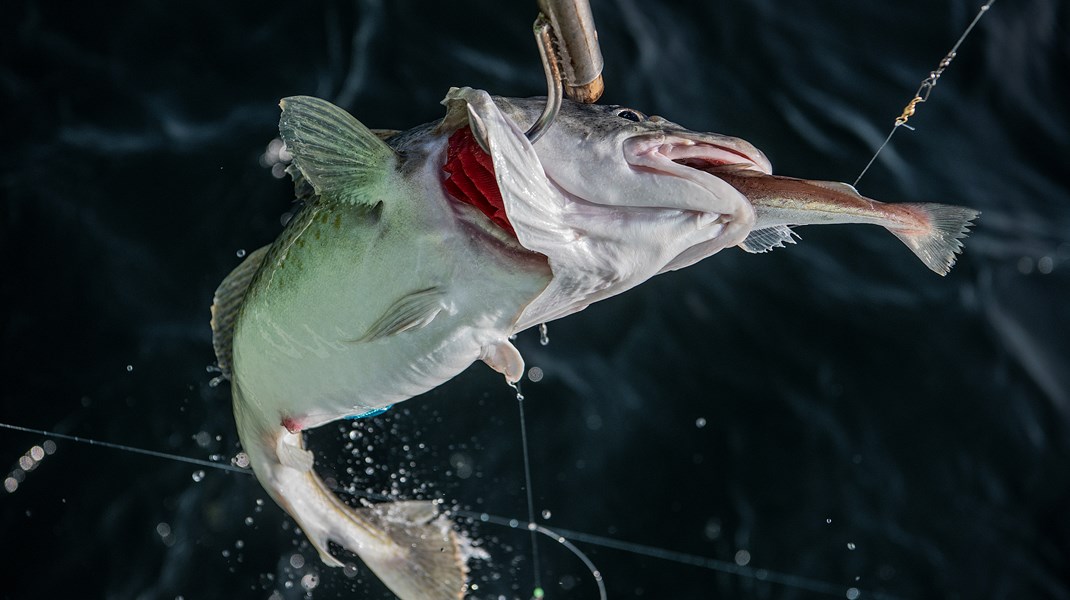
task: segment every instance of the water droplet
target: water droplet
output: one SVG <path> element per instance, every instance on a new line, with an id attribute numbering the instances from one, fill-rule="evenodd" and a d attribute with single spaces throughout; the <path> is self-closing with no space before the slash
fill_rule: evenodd
<path id="1" fill-rule="evenodd" d="M 510 519 L 509 524 L 510 527 L 515 528 L 519 526 L 519 521 L 516 519 Z"/>
<path id="2" fill-rule="evenodd" d="M 847 545 L 848 550 L 852 550 L 852 551 L 856 549 L 856 545 L 852 542 L 848 542 Z"/>
<path id="3" fill-rule="evenodd" d="M 846 595 L 847 600 L 857 600 L 860 596 L 860 590 L 852 587 L 847 590 Z"/>
<path id="4" fill-rule="evenodd" d="M 44 450 L 47 455 L 51 455 L 55 453 L 57 448 L 56 444 L 51 440 L 47 440 L 42 445 Z"/>
<path id="5" fill-rule="evenodd" d="M 35 468 L 36 462 L 29 455 L 24 455 L 19 458 L 18 463 L 21 468 L 26 471 L 29 471 Z"/>
<path id="6" fill-rule="evenodd" d="M 200 482 L 204 479 L 205 475 L 205 470 L 198 470 L 192 473 L 192 480 L 195 482 Z"/>
<path id="7" fill-rule="evenodd" d="M 527 529 L 530 531 L 535 531 L 537 527 L 536 523 L 530 521 L 527 525 Z"/>
<path id="8" fill-rule="evenodd" d="M 246 517 L 244 521 L 245 525 L 249 526 L 253 526 L 254 521 L 252 517 Z"/>
<path id="9" fill-rule="evenodd" d="M 1032 258 L 1027 256 L 1023 256 L 1018 260 L 1017 267 L 1020 273 L 1025 274 L 1030 274 L 1033 270 L 1034 262 Z"/>
<path id="10" fill-rule="evenodd" d="M 231 460 L 231 464 L 238 467 L 243 468 L 248 468 L 250 464 L 250 460 L 247 454 L 243 452 L 238 452 Z"/>
<path id="11" fill-rule="evenodd" d="M 289 562 L 291 566 L 296 569 L 299 569 L 303 567 L 305 563 L 304 557 L 300 553 L 296 553 L 290 556 Z"/>
<path id="12" fill-rule="evenodd" d="M 544 509 L 541 514 L 542 518 L 546 520 L 550 519 L 552 514 L 550 510 L 548 510 Z"/>
<path id="13" fill-rule="evenodd" d="M 706 524 L 705 529 L 705 535 L 709 540 L 714 540 L 719 538 L 722 530 L 722 526 L 719 520 L 715 518 L 711 518 Z"/>
<path id="14" fill-rule="evenodd" d="M 705 427 L 707 425 L 707 421 L 705 418 L 701 417 L 697 419 L 696 419 L 695 423 L 696 427 L 700 429 Z"/>
<path id="15" fill-rule="evenodd" d="M 343 568 L 343 575 L 348 578 L 352 578 L 357 576 L 358 572 L 358 568 L 355 564 L 351 563 L 346 563 Z"/>
<path id="16" fill-rule="evenodd" d="M 30 449 L 29 454 L 31 458 L 35 461 L 40 461 L 44 459 L 45 453 L 44 449 L 40 446 L 35 445 Z"/>
<path id="17" fill-rule="evenodd" d="M 745 566 L 750 563 L 751 558 L 751 554 L 746 550 L 740 550 L 736 552 L 734 557 L 734 561 L 737 565 L 741 566 Z"/>
<path id="18" fill-rule="evenodd" d="M 826 520 L 826 524 L 830 524 L 832 523 L 832 519 L 831 518 L 827 518 Z"/>
<path id="19" fill-rule="evenodd" d="M 225 378 L 221 376 L 217 376 L 212 378 L 209 382 L 209 387 L 214 388 L 218 387 L 224 380 Z"/>
<path id="20" fill-rule="evenodd" d="M 533 591 L 533 598 L 536 600 L 540 600 L 544 598 L 544 590 L 540 587 L 536 587 Z"/>
<path id="21" fill-rule="evenodd" d="M 539 324 L 539 341 L 542 346 L 547 346 L 550 341 L 548 335 L 548 327 L 545 323 Z"/>
<path id="22" fill-rule="evenodd" d="M 318 586 L 319 580 L 318 576 L 314 573 L 307 573 L 302 577 L 301 582 L 302 587 L 306 590 L 312 590 Z"/>
<path id="23" fill-rule="evenodd" d="M 9 493 L 13 493 L 17 490 L 19 483 L 14 477 L 7 477 L 4 481 L 4 487 L 5 491 Z"/>
<path id="24" fill-rule="evenodd" d="M 1037 262 L 1037 269 L 1039 273 L 1044 274 L 1050 274 L 1054 267 L 1054 262 L 1051 256 L 1042 256 Z"/>
<path id="25" fill-rule="evenodd" d="M 535 382 L 539 382 L 544 378 L 544 374 L 543 370 L 539 367 L 532 367 L 528 372 L 528 377 L 530 381 Z"/>
<path id="26" fill-rule="evenodd" d="M 244 249 L 238 249 L 236 252 L 236 256 L 239 258 L 244 258 L 246 255 L 246 250 Z"/>
<path id="27" fill-rule="evenodd" d="M 129 364 L 127 365 L 126 366 L 126 371 L 128 372 L 132 372 L 134 369 L 133 365 Z"/>

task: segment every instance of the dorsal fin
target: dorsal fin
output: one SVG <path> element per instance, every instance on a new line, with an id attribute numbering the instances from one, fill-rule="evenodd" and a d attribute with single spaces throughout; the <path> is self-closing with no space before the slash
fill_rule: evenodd
<path id="1" fill-rule="evenodd" d="M 849 195 L 855 197 L 862 197 L 855 187 L 846 183 L 832 181 L 812 180 L 806 180 L 806 183 L 831 190 Z"/>
<path id="2" fill-rule="evenodd" d="M 306 96 L 284 98 L 280 103 L 282 110 L 279 126 L 281 136 L 293 158 L 293 162 L 320 196 L 355 204 L 373 205 L 386 195 L 374 189 L 396 165 L 396 153 L 378 136 L 344 110 L 324 100 Z"/>
<path id="3" fill-rule="evenodd" d="M 247 291 L 255 275 L 263 261 L 270 246 L 265 246 L 248 255 L 222 282 L 216 290 L 211 308 L 211 325 L 213 336 L 213 344 L 218 364 L 224 378 L 230 380 L 232 376 L 232 343 L 235 324 Z"/>

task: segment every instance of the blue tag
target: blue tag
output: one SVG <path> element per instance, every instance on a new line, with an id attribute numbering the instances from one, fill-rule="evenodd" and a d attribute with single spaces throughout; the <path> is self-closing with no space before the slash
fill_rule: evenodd
<path id="1" fill-rule="evenodd" d="M 385 407 L 369 410 L 365 412 L 357 414 L 343 417 L 348 420 L 353 420 L 372 417 L 382 414 L 389 410 L 394 405 L 389 405 Z"/>

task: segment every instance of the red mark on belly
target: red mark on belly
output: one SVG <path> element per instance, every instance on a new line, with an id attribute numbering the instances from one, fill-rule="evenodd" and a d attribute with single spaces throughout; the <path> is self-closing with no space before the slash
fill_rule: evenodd
<path id="1" fill-rule="evenodd" d="M 283 418 L 281 423 L 289 432 L 294 434 L 299 433 L 302 429 L 301 425 L 297 419 L 291 417 Z"/>
<path id="2" fill-rule="evenodd" d="M 508 219 L 501 193 L 496 182 L 492 159 L 477 143 L 470 129 L 466 127 L 456 131 L 448 140 L 447 159 L 443 169 L 447 175 L 444 181 L 446 189 L 454 199 L 476 207 L 500 227 L 516 237 L 515 231 Z"/>

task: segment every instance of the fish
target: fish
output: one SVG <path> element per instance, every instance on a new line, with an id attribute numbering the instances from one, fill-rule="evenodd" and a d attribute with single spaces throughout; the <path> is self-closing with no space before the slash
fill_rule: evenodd
<path id="1" fill-rule="evenodd" d="M 344 564 L 328 549 L 331 541 L 352 552 L 396 595 L 407 600 L 463 597 L 472 545 L 434 501 L 397 501 L 351 506 L 340 500 L 315 472 L 313 453 L 305 447 L 301 433 L 337 420 L 372 415 L 443 384 L 480 360 L 514 386 L 525 372 L 524 360 L 510 339 L 522 330 L 573 314 L 668 271 L 684 268 L 731 246 L 758 253 L 794 240 L 791 226 L 819 223 L 876 223 L 898 236 L 935 272 L 946 274 L 977 211 L 968 208 L 918 204 L 882 204 L 862 197 L 848 185 L 777 177 L 763 152 L 741 138 L 691 131 L 666 119 L 621 106 L 565 103 L 550 129 L 533 145 L 523 133 L 542 111 L 544 99 L 494 97 L 485 91 L 464 87 L 448 91 L 443 119 L 401 132 L 375 131 L 326 100 L 299 95 L 281 100 L 280 136 L 293 159 L 288 169 L 301 207 L 274 242 L 251 253 L 218 286 L 210 309 L 214 348 L 223 377 L 230 380 L 236 428 L 253 472 L 273 500 L 293 518 L 329 567 Z"/>

